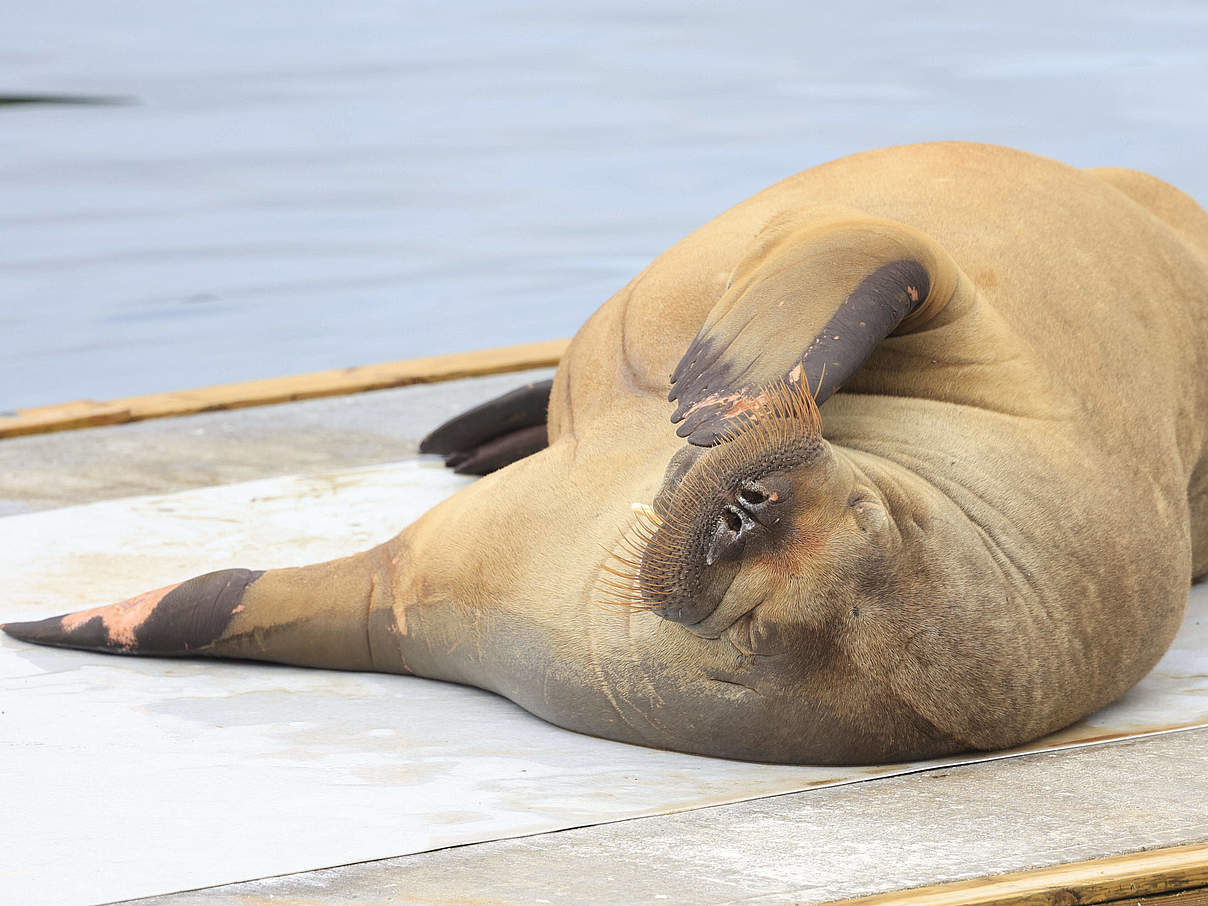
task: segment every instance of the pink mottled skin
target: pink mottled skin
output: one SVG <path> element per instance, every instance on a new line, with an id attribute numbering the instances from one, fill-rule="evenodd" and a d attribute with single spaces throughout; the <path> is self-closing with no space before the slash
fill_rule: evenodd
<path id="1" fill-rule="evenodd" d="M 164 597 L 183 583 L 176 583 L 156 590 L 146 592 L 124 601 L 66 615 L 62 619 L 63 631 L 70 632 L 99 616 L 102 620 L 112 644 L 125 648 L 132 648 L 136 645 L 135 632 Z"/>

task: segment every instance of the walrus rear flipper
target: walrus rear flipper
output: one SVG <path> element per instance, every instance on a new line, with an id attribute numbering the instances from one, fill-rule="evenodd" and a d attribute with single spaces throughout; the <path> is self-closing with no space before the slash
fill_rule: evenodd
<path id="1" fill-rule="evenodd" d="M 45 645 L 133 655 L 243 658 L 340 669 L 398 671 L 399 660 L 374 649 L 370 629 L 389 629 L 393 624 L 391 582 L 384 573 L 393 570 L 395 541 L 353 557 L 304 567 L 263 572 L 235 568 L 210 573 L 113 604 L 36 621 L 3 624 L 4 632 L 18 639 Z"/>
<path id="2" fill-rule="evenodd" d="M 439 426 L 420 443 L 420 453 L 443 454 L 447 466 L 461 474 L 486 475 L 548 446 L 547 415 L 552 379 L 525 385 L 471 409 Z"/>

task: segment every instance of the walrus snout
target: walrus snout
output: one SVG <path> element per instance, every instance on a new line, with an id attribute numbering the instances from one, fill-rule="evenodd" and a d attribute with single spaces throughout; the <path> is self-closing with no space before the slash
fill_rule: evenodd
<path id="1" fill-rule="evenodd" d="M 634 518 L 598 582 L 608 605 L 653 612 L 668 620 L 689 625 L 701 623 L 717 611 L 747 561 L 791 544 L 797 521 L 795 481 L 810 483 L 809 472 L 828 457 L 815 402 L 804 382 L 782 382 L 764 387 L 752 408 L 715 447 L 685 446 L 671 458 L 652 506 L 633 503 Z"/>

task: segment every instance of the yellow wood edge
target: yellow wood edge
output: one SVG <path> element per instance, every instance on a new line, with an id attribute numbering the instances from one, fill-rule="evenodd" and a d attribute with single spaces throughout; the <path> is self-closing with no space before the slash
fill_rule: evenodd
<path id="1" fill-rule="evenodd" d="M 14 416 L 0 416 L 0 438 L 138 421 L 148 419 L 271 404 L 477 376 L 489 375 L 557 365 L 570 340 L 555 340 L 391 362 L 125 398 L 103 402 L 84 400 L 48 406 L 18 410 Z"/>
<path id="2" fill-rule="evenodd" d="M 1117 856 L 971 880 L 912 889 L 836 902 L 829 906 L 977 906 L 1069 906 L 1076 904 L 1099 904 L 1208 886 L 1208 843 L 1138 852 Z"/>

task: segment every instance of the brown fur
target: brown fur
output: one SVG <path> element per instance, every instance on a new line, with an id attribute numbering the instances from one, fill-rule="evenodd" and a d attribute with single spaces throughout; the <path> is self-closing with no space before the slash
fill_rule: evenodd
<path id="1" fill-rule="evenodd" d="M 668 250 L 595 313 L 574 339 L 552 387 L 548 448 L 483 479 L 436 507 L 387 545 L 337 564 L 263 574 L 207 653 L 419 674 L 493 689 L 553 723 L 600 736 L 694 752 L 771 761 L 841 762 L 897 760 L 1018 744 L 1062 727 L 1117 698 L 1154 666 L 1179 626 L 1191 577 L 1208 570 L 1208 217 L 1192 200 L 1150 176 L 1119 170 L 1083 171 L 1007 148 L 955 143 L 894 148 L 853 156 L 798 174 L 739 205 Z M 641 589 L 642 561 L 666 520 L 687 518 L 665 509 L 618 548 L 635 503 L 654 504 L 672 458 L 686 448 L 670 419 L 667 378 L 700 335 L 711 336 L 738 413 L 752 400 L 753 386 L 784 378 L 869 268 L 903 256 L 927 264 L 932 294 L 821 408 L 824 441 L 818 456 L 776 478 L 792 485 L 791 534 L 775 533 L 705 581 L 717 605 L 693 624 L 669 619 L 648 608 L 663 576 Z M 619 607 L 600 606 L 600 583 L 613 582 Z M 717 468 L 725 442 L 690 468 Z M 768 423 L 735 430 L 737 449 Z"/>

